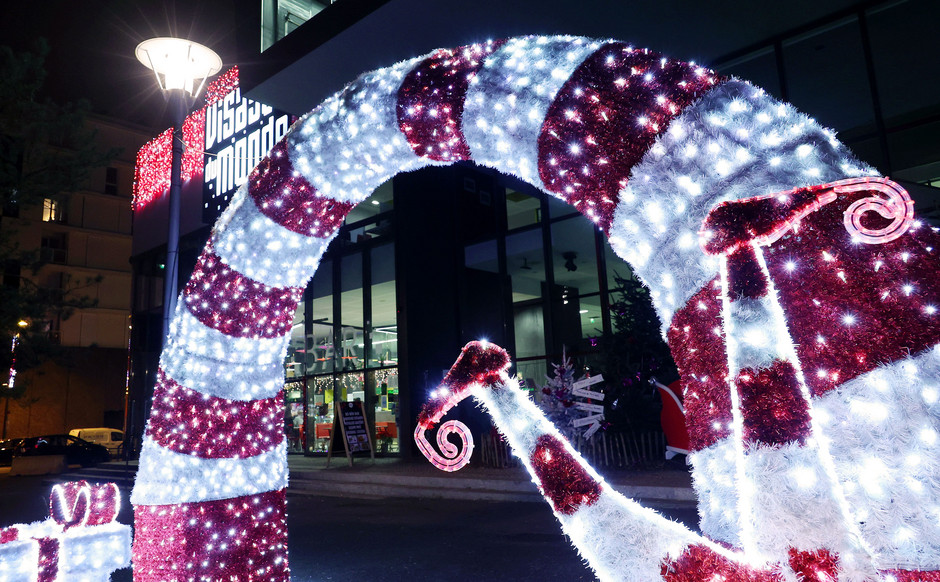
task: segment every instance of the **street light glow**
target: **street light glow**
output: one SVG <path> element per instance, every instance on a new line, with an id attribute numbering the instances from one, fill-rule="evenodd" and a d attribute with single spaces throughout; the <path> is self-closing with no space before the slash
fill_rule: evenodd
<path id="1" fill-rule="evenodd" d="M 158 37 L 141 42 L 136 48 L 135 55 L 140 62 L 155 72 L 159 86 L 165 91 L 177 89 L 185 91 L 194 97 L 202 88 L 207 78 L 217 73 L 222 68 L 222 61 L 216 53 L 204 45 L 188 40 L 170 37 Z M 197 87 L 196 80 L 201 80 Z"/>

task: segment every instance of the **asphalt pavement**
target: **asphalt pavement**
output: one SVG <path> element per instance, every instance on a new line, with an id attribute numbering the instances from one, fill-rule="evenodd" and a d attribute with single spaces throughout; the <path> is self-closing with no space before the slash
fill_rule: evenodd
<path id="1" fill-rule="evenodd" d="M 471 466 L 455 474 L 444 474 L 424 463 L 385 459 L 356 458 L 351 468 L 345 458 L 333 459 L 327 468 L 325 459 L 290 456 L 291 482 L 288 492 L 289 547 L 292 577 L 295 582 L 368 580 L 372 582 L 439 581 L 442 577 L 452 582 L 488 580 L 529 581 L 574 581 L 595 579 L 561 531 L 549 507 L 522 469 L 489 469 Z M 136 466 L 109 462 L 96 470 L 72 471 L 56 476 L 9 476 L 0 471 L 0 526 L 40 520 L 48 514 L 48 497 L 52 482 L 83 478 L 93 481 L 115 481 L 127 502 Z M 604 475 L 610 484 L 691 527 L 696 527 L 697 515 L 687 472 L 676 466 L 658 471 L 621 471 Z M 125 502 L 118 521 L 132 523 L 131 505 Z M 115 572 L 112 581 L 130 581 L 130 570 Z"/>

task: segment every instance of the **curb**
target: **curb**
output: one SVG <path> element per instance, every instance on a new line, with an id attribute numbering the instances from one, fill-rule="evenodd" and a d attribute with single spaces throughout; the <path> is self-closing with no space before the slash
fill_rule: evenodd
<path id="1" fill-rule="evenodd" d="M 331 469 L 314 466 L 300 466 L 295 462 L 289 473 L 288 494 L 294 495 L 363 498 L 448 499 L 459 500 L 527 502 L 543 503 L 544 500 L 537 487 L 524 472 L 510 472 L 484 475 L 429 472 L 425 470 L 396 469 L 367 467 L 362 470 L 352 470 L 342 467 Z M 652 485 L 631 483 L 627 475 L 615 480 L 607 479 L 608 484 L 619 493 L 648 505 L 689 506 L 698 503 L 694 490 L 688 485 Z M 53 482 L 67 480 L 112 481 L 123 487 L 132 488 L 136 472 L 136 465 L 106 463 L 93 468 L 47 476 L 46 481 Z"/>
<path id="2" fill-rule="evenodd" d="M 325 470 L 295 470 L 291 472 L 288 492 L 293 494 L 380 498 L 385 497 L 501 501 L 545 502 L 533 481 L 519 479 L 464 477 L 453 475 L 430 476 L 426 475 L 405 475 L 386 473 Z M 695 504 L 697 500 L 693 489 L 689 487 L 640 485 L 610 482 L 611 487 L 627 497 L 655 504 Z"/>

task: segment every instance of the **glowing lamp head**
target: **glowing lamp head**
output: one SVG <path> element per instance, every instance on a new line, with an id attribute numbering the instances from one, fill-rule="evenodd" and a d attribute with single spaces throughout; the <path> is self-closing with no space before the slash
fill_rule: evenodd
<path id="1" fill-rule="evenodd" d="M 216 53 L 207 47 L 189 40 L 169 37 L 158 37 L 141 42 L 136 48 L 135 55 L 140 62 L 155 72 L 159 86 L 165 91 L 182 90 L 194 97 L 198 94 L 208 77 L 217 73 L 222 68 L 222 61 Z"/>

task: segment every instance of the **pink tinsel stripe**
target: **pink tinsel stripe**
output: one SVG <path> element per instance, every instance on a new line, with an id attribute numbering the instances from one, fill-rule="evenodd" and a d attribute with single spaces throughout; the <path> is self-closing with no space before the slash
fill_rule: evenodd
<path id="1" fill-rule="evenodd" d="M 398 91 L 397 104 L 397 116 L 400 129 L 417 155 L 436 161 L 451 161 L 466 160 L 470 158 L 470 150 L 462 133 L 461 122 L 466 94 L 472 79 L 483 65 L 485 57 L 501 46 L 506 41 L 498 41 L 485 44 L 466 46 L 453 49 L 440 49 L 413 69 L 406 77 Z"/>
<path id="2" fill-rule="evenodd" d="M 253 495 L 215 501 L 135 507 L 134 564 L 134 580 L 138 582 L 156 582 L 194 580 L 289 581 L 285 489 Z"/>
<path id="3" fill-rule="evenodd" d="M 232 400 L 205 395 L 185 387 L 168 377 L 161 368 L 154 391 L 152 412 L 147 428 L 147 436 L 166 449 L 207 459 L 252 457 L 272 450 L 284 440 L 282 419 L 283 405 L 280 397 L 247 401 Z"/>
<path id="4" fill-rule="evenodd" d="M 303 289 L 299 287 L 276 287 L 265 285 L 242 274 L 225 264 L 208 246 L 200 257 L 192 276 L 184 290 L 184 300 L 189 311 L 202 323 L 227 335 L 236 337 L 271 338 L 284 336 L 289 332 L 297 305 L 302 296 Z"/>
<path id="5" fill-rule="evenodd" d="M 319 195 L 314 187 L 293 169 L 288 153 L 287 138 L 278 143 L 253 171 L 249 177 L 249 192 L 260 212 L 281 226 L 298 234 L 326 238 L 338 229 L 353 205 Z"/>
<path id="6" fill-rule="evenodd" d="M 548 110 L 538 142 L 540 176 L 549 191 L 557 193 L 605 231 L 610 227 L 620 191 L 626 184 L 630 173 L 673 119 L 687 106 L 722 80 L 711 71 L 692 64 L 666 59 L 658 54 L 621 43 L 610 43 L 598 50 L 579 66 L 561 89 Z"/>

